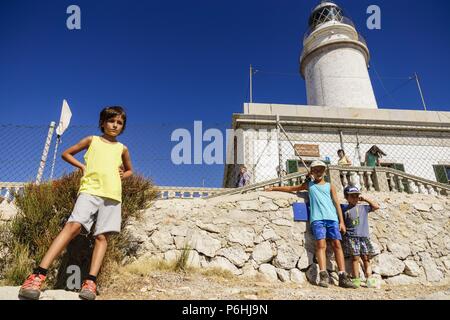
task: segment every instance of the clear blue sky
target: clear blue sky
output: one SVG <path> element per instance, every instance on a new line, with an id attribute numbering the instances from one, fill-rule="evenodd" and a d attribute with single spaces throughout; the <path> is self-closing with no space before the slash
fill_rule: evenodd
<path id="1" fill-rule="evenodd" d="M 191 126 L 194 120 L 229 125 L 232 113 L 242 112 L 242 103 L 248 99 L 248 67 L 250 63 L 262 70 L 295 75 L 273 75 L 257 73 L 254 80 L 254 97 L 256 102 L 306 104 L 305 84 L 298 73 L 298 61 L 308 17 L 317 0 L 245 0 L 214 1 L 208 0 L 173 1 L 149 1 L 75 0 L 67 1 L 1 0 L 0 5 L 0 124 L 46 125 L 52 120 L 58 121 L 62 99 L 68 100 L 73 112 L 72 125 L 96 125 L 99 110 L 105 105 L 118 104 L 126 106 L 129 116 L 129 126 L 140 124 L 178 123 Z M 450 2 L 445 0 L 414 1 L 400 0 L 393 1 L 337 0 L 351 17 L 367 40 L 372 54 L 372 64 L 383 78 L 407 78 L 416 70 L 420 76 L 429 110 L 450 110 L 450 23 L 448 19 Z M 370 72 L 379 105 L 383 108 L 421 109 L 421 102 L 415 84 L 411 82 L 395 91 L 405 80 L 397 79 L 384 79 L 384 84 L 393 96 L 387 96 L 372 68 Z M 366 8 L 372 4 L 380 5 L 382 12 L 382 29 L 370 31 L 366 27 Z M 75 3 L 81 7 L 81 30 L 71 31 L 66 28 L 66 7 Z"/>

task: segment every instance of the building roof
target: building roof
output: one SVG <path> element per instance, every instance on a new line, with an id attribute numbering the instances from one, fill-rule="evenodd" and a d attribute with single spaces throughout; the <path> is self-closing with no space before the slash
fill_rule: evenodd
<path id="1" fill-rule="evenodd" d="M 438 111 L 405 110 L 393 109 L 371 109 L 345 108 L 314 106 L 273 104 L 245 103 L 243 114 L 233 114 L 233 127 L 236 128 L 238 122 L 252 121 L 257 121 L 261 123 L 265 121 L 275 121 L 277 114 L 282 121 L 303 122 L 320 125 L 335 125 L 341 127 L 363 127 L 385 129 L 405 128 L 406 129 L 411 128 L 423 130 L 450 132 L 450 112 Z"/>

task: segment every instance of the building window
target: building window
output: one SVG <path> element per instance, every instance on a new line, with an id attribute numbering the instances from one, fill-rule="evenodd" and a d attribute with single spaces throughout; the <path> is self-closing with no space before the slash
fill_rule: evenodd
<path id="1" fill-rule="evenodd" d="M 437 182 L 448 184 L 450 184 L 450 165 L 433 165 L 434 170 Z"/>

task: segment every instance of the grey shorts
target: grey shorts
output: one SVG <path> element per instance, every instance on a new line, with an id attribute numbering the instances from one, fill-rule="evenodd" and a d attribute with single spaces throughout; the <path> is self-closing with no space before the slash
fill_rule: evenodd
<path id="1" fill-rule="evenodd" d="M 91 229 L 94 222 L 96 222 L 94 236 L 110 232 L 117 233 L 121 231 L 121 202 L 114 200 L 85 193 L 80 193 L 78 197 L 73 210 L 67 222 L 78 222 L 89 232 Z"/>

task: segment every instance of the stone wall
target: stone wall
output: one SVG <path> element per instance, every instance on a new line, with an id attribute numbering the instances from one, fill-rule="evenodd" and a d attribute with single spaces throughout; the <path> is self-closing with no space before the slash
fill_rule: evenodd
<path id="1" fill-rule="evenodd" d="M 223 196 L 211 199 L 185 199 L 157 200 L 143 215 L 141 220 L 131 220 L 124 231 L 130 239 L 127 260 L 151 258 L 175 261 L 185 249 L 189 249 L 188 265 L 199 268 L 221 268 L 241 277 L 249 277 L 261 274 L 269 280 L 301 283 L 305 281 L 316 282 L 318 267 L 313 261 L 315 245 L 308 222 L 294 222 L 291 204 L 296 201 L 304 201 L 306 194 L 299 197 L 292 194 L 277 192 L 254 192 L 242 195 Z M 414 284 L 436 284 L 450 278 L 450 197 L 415 194 L 411 195 L 395 193 L 372 193 L 366 195 L 379 202 L 381 209 L 370 214 L 371 235 L 381 254 L 373 260 L 373 270 L 377 278 L 384 279 L 380 282 L 395 285 Z M 0 206 L 0 219 L 4 224 L 15 215 L 14 205 L 4 202 Z M 337 279 L 337 268 L 330 246 L 327 252 L 327 267 L 334 283 Z M 6 246 L 0 249 L 0 262 L 9 254 Z M 347 271 L 352 271 L 347 260 Z"/>
<path id="2" fill-rule="evenodd" d="M 277 192 L 254 192 L 249 194 L 225 196 L 209 199 L 177 199 L 156 201 L 145 213 L 140 221 L 133 220 L 124 230 L 129 236 L 131 243 L 128 254 L 130 260 L 136 259 L 155 258 L 170 261 L 176 260 L 184 250 L 189 249 L 190 254 L 188 262 L 190 266 L 201 268 L 215 267 L 225 269 L 240 277 L 249 277 L 261 274 L 269 280 L 302 283 L 307 279 L 311 282 L 317 281 L 317 265 L 313 262 L 315 245 L 308 222 L 294 222 L 291 204 L 296 201 L 304 201 L 305 196 L 299 198 L 292 194 Z M 378 211 L 370 214 L 372 240 L 378 247 L 381 253 L 373 262 L 374 276 L 383 279 L 381 283 L 397 285 L 421 283 L 436 284 L 450 277 L 450 198 L 441 196 L 397 194 L 393 193 L 374 193 L 367 196 L 378 201 L 381 207 Z M 337 279 L 337 267 L 330 247 L 328 251 L 327 267 L 335 283 Z"/>

